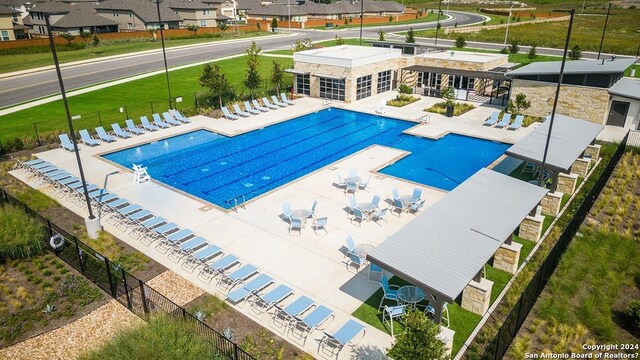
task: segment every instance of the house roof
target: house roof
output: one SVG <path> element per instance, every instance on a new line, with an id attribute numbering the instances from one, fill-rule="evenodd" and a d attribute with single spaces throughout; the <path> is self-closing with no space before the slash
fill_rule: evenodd
<path id="1" fill-rule="evenodd" d="M 101 16 L 90 10 L 76 9 L 66 14 L 52 25 L 54 28 L 72 28 L 92 26 L 110 26 L 117 25 L 117 23 L 105 17 Z"/>
<path id="2" fill-rule="evenodd" d="M 20 14 L 20 11 L 10 8 L 8 6 L 0 4 L 0 15 L 9 15 Z"/>
<path id="3" fill-rule="evenodd" d="M 360 14 L 360 4 L 343 1 L 338 1 L 329 4 L 309 2 L 299 5 L 295 3 L 291 3 L 291 15 L 325 15 L 348 14 Z M 238 4 L 238 8 L 247 9 L 249 14 L 256 15 L 288 16 L 288 4 L 284 3 L 274 3 L 267 5 L 262 5 L 260 1 L 252 0 L 241 0 Z M 364 12 L 380 12 L 389 11 L 400 12 L 404 10 L 404 6 L 394 1 L 364 1 Z"/>
<path id="4" fill-rule="evenodd" d="M 4 5 L 21 6 L 28 1 L 26 0 L 0 0 L 0 5 Z"/>
<path id="5" fill-rule="evenodd" d="M 139 0 L 125 1 L 127 0 L 107 0 L 96 6 L 96 9 L 111 10 L 123 10 L 132 11 L 146 23 L 157 23 L 158 21 L 157 9 L 155 4 L 149 1 Z M 163 22 L 178 21 L 182 21 L 183 19 L 167 6 L 166 3 L 160 3 L 160 11 Z"/>
<path id="6" fill-rule="evenodd" d="M 636 58 L 617 58 L 605 60 L 584 60 L 566 61 L 564 75 L 575 74 L 595 74 L 622 73 L 633 64 L 635 63 Z M 561 61 L 551 61 L 547 62 L 535 62 L 509 72 L 509 76 L 534 75 L 559 75 L 561 65 Z"/>
<path id="7" fill-rule="evenodd" d="M 538 204 L 548 190 L 488 169 L 481 169 L 436 203 L 399 230 L 367 255 L 367 259 L 432 294 L 443 296 L 449 302 L 453 301 L 491 258 L 499 247 L 509 238 L 522 221 Z"/>
<path id="8" fill-rule="evenodd" d="M 272 4 L 270 5 L 264 5 L 257 7 L 251 8 L 248 12 L 253 15 L 276 16 L 286 16 L 289 14 L 293 16 L 298 15 L 307 15 L 308 13 L 305 9 L 300 6 L 296 6 L 292 5 L 289 10 L 287 5 Z"/>
<path id="9" fill-rule="evenodd" d="M 609 87 L 609 94 L 614 95 L 640 100 L 640 79 L 637 79 L 625 77 L 616 82 L 610 89 Z"/>
<path id="10" fill-rule="evenodd" d="M 205 3 L 201 1 L 193 0 L 171 0 L 167 2 L 167 6 L 172 9 L 177 9 L 200 10 L 208 10 L 206 9 L 212 10 L 216 8 L 210 3 Z"/>
<path id="11" fill-rule="evenodd" d="M 54 14 L 64 14 L 73 11 L 74 7 L 66 3 L 55 1 L 49 1 L 51 2 L 36 3 L 30 10 L 30 12 L 34 12 Z"/>

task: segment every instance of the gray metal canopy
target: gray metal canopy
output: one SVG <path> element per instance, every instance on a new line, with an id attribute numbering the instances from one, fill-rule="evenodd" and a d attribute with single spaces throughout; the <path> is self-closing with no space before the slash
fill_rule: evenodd
<path id="1" fill-rule="evenodd" d="M 563 172 L 567 172 L 577 158 L 581 156 L 587 146 L 592 143 L 603 129 L 603 125 L 558 114 L 556 114 L 552 131 L 547 158 L 546 166 Z M 539 164 L 542 162 L 548 132 L 549 132 L 550 121 L 546 121 L 507 150 L 506 154 L 512 157 Z"/>
<path id="2" fill-rule="evenodd" d="M 372 262 L 447 302 L 452 302 L 490 259 L 501 245 L 509 238 L 522 221 L 538 204 L 548 190 L 488 169 L 482 169 L 391 236 L 379 246 L 368 254 L 367 259 Z"/>

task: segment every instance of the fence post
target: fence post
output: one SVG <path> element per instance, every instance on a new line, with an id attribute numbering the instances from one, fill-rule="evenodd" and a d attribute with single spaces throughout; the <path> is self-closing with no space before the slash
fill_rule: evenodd
<path id="1" fill-rule="evenodd" d="M 97 113 L 99 121 L 100 126 L 102 126 L 101 116 L 100 111 L 97 111 Z"/>
<path id="2" fill-rule="evenodd" d="M 85 272 L 82 257 L 82 252 L 80 248 L 78 243 L 78 239 L 74 237 L 74 241 L 76 249 L 76 253 L 78 257 L 81 271 L 82 274 L 84 275 Z"/>
<path id="3" fill-rule="evenodd" d="M 233 343 L 234 347 L 234 360 L 238 360 L 240 358 L 239 354 L 239 350 L 238 346 L 235 342 Z"/>
<path id="4" fill-rule="evenodd" d="M 498 333 L 496 337 L 496 343 L 494 353 L 494 360 L 499 360 L 498 357 L 498 350 L 500 342 L 501 334 L 503 330 L 504 326 L 504 323 L 503 326 L 500 327 Z"/>
<path id="5" fill-rule="evenodd" d="M 151 113 L 152 114 L 154 113 L 153 102 L 154 101 L 150 101 Z"/>
<path id="6" fill-rule="evenodd" d="M 196 108 L 197 110 L 198 107 L 197 94 L 198 93 L 194 92 L 194 108 Z"/>
<path id="7" fill-rule="evenodd" d="M 111 270 L 110 261 L 105 257 L 104 256 L 104 260 L 107 272 L 108 279 L 112 296 L 112 297 L 117 298 L 117 294 L 114 282 L 112 277 Z"/>
<path id="8" fill-rule="evenodd" d="M 149 311 L 147 302 L 146 295 L 145 283 L 141 280 L 139 278 L 139 285 L 141 293 L 141 296 L 144 314 L 147 315 L 148 315 Z"/>
<path id="9" fill-rule="evenodd" d="M 127 106 L 125 104 L 124 108 L 125 112 L 125 120 L 128 119 L 129 119 Z"/>
<path id="10" fill-rule="evenodd" d="M 125 273 L 124 269 L 120 268 L 123 281 L 124 288 L 127 302 L 128 309 L 131 311 L 132 311 L 132 303 L 131 298 L 129 292 L 126 275 L 126 271 Z"/>
<path id="11" fill-rule="evenodd" d="M 4 154 L 4 149 L 2 145 L 2 143 L 0 140 L 0 155 Z"/>
<path id="12" fill-rule="evenodd" d="M 38 144 L 38 146 L 42 146 L 41 139 L 40 141 L 39 134 L 37 128 L 37 127 L 36 123 L 33 123 L 34 128 Z"/>

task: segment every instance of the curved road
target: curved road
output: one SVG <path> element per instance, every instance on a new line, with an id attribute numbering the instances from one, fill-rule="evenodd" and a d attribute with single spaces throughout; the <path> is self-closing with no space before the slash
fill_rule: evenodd
<path id="1" fill-rule="evenodd" d="M 66 90 L 70 90 L 163 69 L 164 65 L 160 50 L 152 52 L 115 59 L 92 62 L 63 68 L 62 72 Z M 0 108 L 47 96 L 58 94 L 59 90 L 55 70 L 46 70 L 23 75 L 0 79 Z M 236 41 L 221 43 L 214 42 L 191 47 L 173 50 L 167 50 L 167 59 L 169 67 L 173 67 L 193 63 L 212 60 L 244 52 L 251 39 L 240 39 Z M 314 41 L 331 40 L 337 35 L 345 38 L 359 36 L 359 28 L 335 30 L 296 30 L 297 34 L 285 36 L 257 38 L 256 42 L 263 50 L 284 49 L 288 48 L 297 40 L 308 36 Z M 407 25 L 398 25 L 363 28 L 363 37 L 377 38 L 377 32 L 381 27 L 385 32 L 406 31 L 410 26 L 416 29 L 424 29 L 435 28 L 436 22 L 430 22 Z M 441 21 L 443 27 L 451 26 L 455 23 L 463 25 L 481 22 L 484 17 L 474 14 L 450 11 L 454 18 Z"/>

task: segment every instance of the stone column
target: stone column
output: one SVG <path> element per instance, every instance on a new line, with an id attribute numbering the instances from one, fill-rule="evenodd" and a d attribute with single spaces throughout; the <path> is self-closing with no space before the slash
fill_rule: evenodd
<path id="1" fill-rule="evenodd" d="M 570 169 L 570 173 L 575 174 L 579 176 L 586 177 L 587 174 L 589 169 L 590 161 L 592 161 L 588 158 L 578 158 L 573 164 Z"/>
<path id="2" fill-rule="evenodd" d="M 487 279 L 483 278 L 478 282 L 473 280 L 467 285 L 463 291 L 461 305 L 465 309 L 479 315 L 484 315 L 490 306 L 490 298 L 493 282 Z"/>
<path id="3" fill-rule="evenodd" d="M 578 175 L 574 174 L 559 173 L 557 180 L 557 191 L 563 193 L 572 194 L 575 190 L 578 178 Z"/>
<path id="4" fill-rule="evenodd" d="M 542 209 L 542 213 L 550 215 L 555 217 L 559 213 L 562 199 L 564 193 L 556 192 L 546 194 L 543 198 L 540 203 Z"/>
<path id="5" fill-rule="evenodd" d="M 594 162 L 598 160 L 601 147 L 600 145 L 596 144 L 592 145 L 588 145 L 584 151 L 585 155 L 589 155 Z"/>
<path id="6" fill-rule="evenodd" d="M 545 217 L 540 214 L 536 214 L 533 216 L 528 216 L 524 219 L 520 225 L 519 229 L 518 236 L 524 239 L 532 241 L 537 242 L 539 241 L 541 236 Z"/>
<path id="7" fill-rule="evenodd" d="M 494 256 L 493 267 L 510 273 L 514 275 L 519 265 L 519 260 L 522 244 L 513 242 L 509 244 L 505 243 L 496 251 Z"/>

